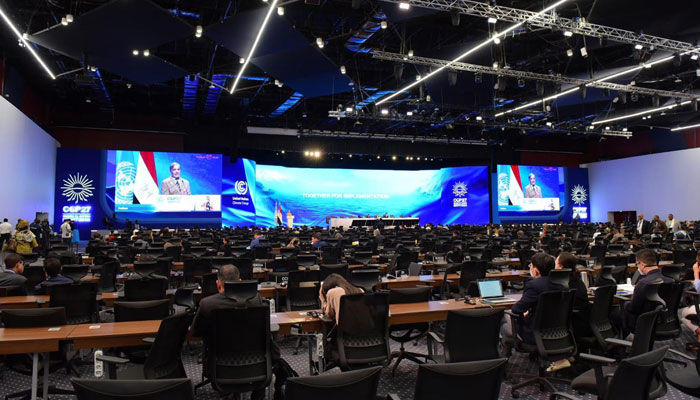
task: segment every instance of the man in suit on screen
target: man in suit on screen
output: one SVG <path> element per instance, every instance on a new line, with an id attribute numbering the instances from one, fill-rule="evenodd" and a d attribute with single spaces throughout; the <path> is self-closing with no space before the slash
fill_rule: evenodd
<path id="1" fill-rule="evenodd" d="M 180 163 L 174 162 L 170 166 L 170 172 L 171 176 L 162 181 L 161 186 L 161 194 L 166 195 L 190 195 L 190 189 L 189 182 L 185 179 L 181 177 Z"/>
<path id="2" fill-rule="evenodd" d="M 525 191 L 525 198 L 542 198 L 542 194 L 541 189 L 537 184 L 536 186 L 536 179 L 534 173 L 530 173 L 532 174 L 529 174 L 529 182 L 530 184 L 526 186 Z"/>

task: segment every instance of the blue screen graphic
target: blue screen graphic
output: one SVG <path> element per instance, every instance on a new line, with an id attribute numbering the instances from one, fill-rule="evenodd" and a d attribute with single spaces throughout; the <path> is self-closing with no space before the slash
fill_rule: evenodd
<path id="1" fill-rule="evenodd" d="M 255 181 L 256 165 L 255 161 L 239 158 L 234 163 L 224 159 L 223 166 L 222 193 L 222 222 L 224 226 L 254 226 L 256 223 L 256 215 L 254 202 L 256 190 Z"/>
<path id="2" fill-rule="evenodd" d="M 256 165 L 256 189 L 255 202 L 256 224 L 263 226 L 275 226 L 277 216 L 281 215 L 285 224 L 288 211 L 294 216 L 294 225 L 325 225 L 328 217 L 347 217 L 388 215 L 420 218 L 420 223 L 446 224 L 450 223 L 471 224 L 484 224 L 489 222 L 488 177 L 487 167 L 467 167 L 411 171 L 289 168 L 278 166 Z"/>

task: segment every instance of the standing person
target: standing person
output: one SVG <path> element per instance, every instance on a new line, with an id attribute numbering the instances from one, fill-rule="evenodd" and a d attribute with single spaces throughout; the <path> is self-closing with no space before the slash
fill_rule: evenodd
<path id="1" fill-rule="evenodd" d="M 3 244 L 9 240 L 11 236 L 12 227 L 7 218 L 4 218 L 2 223 L 0 223 L 0 248 L 2 248 Z"/>
<path id="2" fill-rule="evenodd" d="M 78 252 L 80 238 L 79 231 L 76 226 L 75 224 L 76 223 L 69 219 L 69 223 L 71 228 L 72 237 L 71 235 L 71 247 L 72 249 L 74 245 L 76 247 L 75 248 L 74 252 Z"/>
<path id="3" fill-rule="evenodd" d="M 530 173 L 529 176 L 529 182 L 530 184 L 526 186 L 525 191 L 525 198 L 542 198 L 542 194 L 540 186 L 536 185 L 536 178 L 534 173 Z"/>
<path id="4" fill-rule="evenodd" d="M 71 239 L 72 235 L 72 231 L 70 221 L 70 219 L 64 219 L 63 223 L 60 227 L 61 235 L 63 243 L 68 244 L 70 244 Z"/>
<path id="5" fill-rule="evenodd" d="M 31 254 L 34 248 L 39 247 L 35 236 L 29 229 L 29 225 L 28 221 L 24 220 L 20 220 L 17 226 L 17 230 L 12 238 L 16 240 L 16 254 Z"/>
<path id="6" fill-rule="evenodd" d="M 675 219 L 673 214 L 668 214 L 668 218 L 666 222 L 666 224 L 667 230 L 671 232 L 671 233 L 675 233 L 681 229 L 680 224 L 680 222 L 676 220 Z"/>
<path id="7" fill-rule="evenodd" d="M 644 215 L 639 213 L 638 217 L 638 221 L 636 225 L 636 232 L 639 236 L 649 234 L 651 233 L 651 223 L 648 221 L 644 219 Z"/>

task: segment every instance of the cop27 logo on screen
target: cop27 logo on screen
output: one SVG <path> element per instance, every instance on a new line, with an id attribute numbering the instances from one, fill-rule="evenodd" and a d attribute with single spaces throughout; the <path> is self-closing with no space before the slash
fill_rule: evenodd
<path id="1" fill-rule="evenodd" d="M 247 181 L 243 180 L 240 180 L 235 182 L 235 192 L 239 195 L 243 195 L 247 194 L 248 190 L 248 186 Z"/>
<path id="2" fill-rule="evenodd" d="M 63 180 L 63 186 L 60 187 L 63 196 L 70 202 L 74 201 L 76 204 L 80 201 L 86 201 L 88 198 L 93 196 L 93 191 L 95 188 L 93 185 L 93 180 L 89 179 L 87 175 L 81 175 L 79 172 L 74 175 L 70 173 L 67 178 Z"/>
<path id="3" fill-rule="evenodd" d="M 468 191 L 467 185 L 463 181 L 459 181 L 454 183 L 452 187 L 452 191 L 455 197 L 453 199 L 453 207 L 467 207 L 468 205 L 466 196 Z"/>

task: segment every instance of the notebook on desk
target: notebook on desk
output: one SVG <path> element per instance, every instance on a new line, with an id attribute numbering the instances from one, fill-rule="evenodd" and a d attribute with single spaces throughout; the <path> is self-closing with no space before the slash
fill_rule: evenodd
<path id="1" fill-rule="evenodd" d="M 477 281 L 477 283 L 482 303 L 497 304 L 507 302 L 513 302 L 514 300 L 504 296 L 503 294 L 501 282 L 500 280 L 485 280 L 481 280 Z"/>

